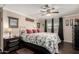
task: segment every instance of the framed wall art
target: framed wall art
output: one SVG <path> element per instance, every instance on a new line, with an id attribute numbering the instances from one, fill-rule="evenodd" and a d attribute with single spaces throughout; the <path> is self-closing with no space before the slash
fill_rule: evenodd
<path id="1" fill-rule="evenodd" d="M 70 19 L 70 26 L 73 26 L 73 19 Z"/>
<path id="2" fill-rule="evenodd" d="M 34 20 L 29 18 L 25 18 L 26 21 L 34 22 Z"/>
<path id="3" fill-rule="evenodd" d="M 66 26 L 69 26 L 69 20 L 66 20 L 65 22 Z"/>
<path id="4" fill-rule="evenodd" d="M 40 28 L 40 23 L 37 23 L 37 28 Z"/>
<path id="5" fill-rule="evenodd" d="M 12 17 L 8 17 L 9 23 L 9 28 L 18 28 L 18 20 L 20 19 Z"/>

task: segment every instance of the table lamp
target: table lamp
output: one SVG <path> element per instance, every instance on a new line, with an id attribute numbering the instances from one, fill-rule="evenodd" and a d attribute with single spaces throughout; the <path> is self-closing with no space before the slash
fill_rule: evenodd
<path id="1" fill-rule="evenodd" d="M 9 33 L 9 38 L 11 38 L 11 34 L 12 30 L 11 28 L 7 28 L 6 31 L 6 33 Z"/>

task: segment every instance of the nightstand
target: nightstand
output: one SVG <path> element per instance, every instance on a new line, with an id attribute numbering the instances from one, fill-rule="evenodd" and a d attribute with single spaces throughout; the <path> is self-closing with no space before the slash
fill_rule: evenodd
<path id="1" fill-rule="evenodd" d="M 4 40 L 4 53 L 9 53 L 15 50 L 19 49 L 19 41 L 20 37 L 16 37 L 12 38 L 8 38 L 4 39 L 6 38 L 2 39 Z"/>

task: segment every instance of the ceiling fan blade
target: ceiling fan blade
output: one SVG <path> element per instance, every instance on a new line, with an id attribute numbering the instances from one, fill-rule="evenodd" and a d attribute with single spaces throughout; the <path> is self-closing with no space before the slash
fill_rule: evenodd
<path id="1" fill-rule="evenodd" d="M 49 8 L 49 5 L 47 4 L 44 6 L 47 8 Z"/>
<path id="2" fill-rule="evenodd" d="M 41 9 L 48 9 L 45 7 L 41 7 Z"/>
<path id="3" fill-rule="evenodd" d="M 50 5 L 46 4 L 41 7 L 42 9 L 46 9 L 50 7 L 48 6 Z"/>
<path id="4" fill-rule="evenodd" d="M 53 10 L 56 8 L 51 8 Z"/>
<path id="5" fill-rule="evenodd" d="M 55 12 L 51 12 L 54 13 L 60 13 L 57 11 Z"/>
<path id="6" fill-rule="evenodd" d="M 48 11 L 46 10 L 40 10 L 41 13 L 46 13 Z"/>

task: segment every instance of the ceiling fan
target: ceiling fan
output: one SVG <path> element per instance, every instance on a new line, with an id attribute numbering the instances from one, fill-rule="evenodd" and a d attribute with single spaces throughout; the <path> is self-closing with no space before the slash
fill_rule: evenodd
<path id="1" fill-rule="evenodd" d="M 53 8 L 49 5 L 47 4 L 45 5 L 43 5 L 40 10 L 41 14 L 43 15 L 56 13 L 56 14 L 60 12 L 57 10 L 55 10 L 57 9 L 53 7 Z"/>

